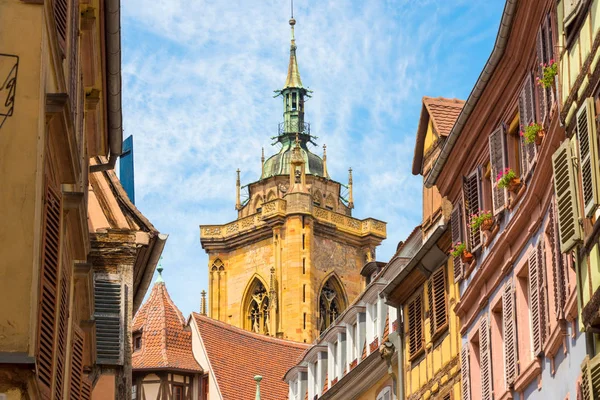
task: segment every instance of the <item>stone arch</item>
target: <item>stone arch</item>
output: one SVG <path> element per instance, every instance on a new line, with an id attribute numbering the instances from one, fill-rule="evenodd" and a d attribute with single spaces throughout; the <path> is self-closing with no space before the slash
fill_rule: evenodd
<path id="1" fill-rule="evenodd" d="M 267 196 L 267 202 L 271 201 L 276 199 L 276 194 L 274 190 L 270 190 Z"/>
<path id="2" fill-rule="evenodd" d="M 332 272 L 324 279 L 319 291 L 319 295 L 317 300 L 318 304 L 318 328 L 320 333 L 324 332 L 346 308 L 348 304 L 347 298 L 343 284 L 335 272 Z"/>
<path id="3" fill-rule="evenodd" d="M 330 210 L 335 211 L 335 201 L 332 195 L 330 194 L 326 197 L 325 208 L 329 209 Z"/>
<path id="4" fill-rule="evenodd" d="M 218 258 L 214 260 L 211 267 L 211 271 L 224 271 L 224 263 L 220 260 L 222 259 Z"/>
<path id="5" fill-rule="evenodd" d="M 270 326 L 271 300 L 269 296 L 268 288 L 264 280 L 256 273 L 249 281 L 243 298 L 241 314 L 244 329 L 257 333 L 268 335 L 270 334 Z"/>
<path id="6" fill-rule="evenodd" d="M 262 210 L 262 206 L 264 202 L 262 195 L 259 195 L 255 198 L 254 203 L 254 210 L 255 212 L 259 212 Z"/>
<path id="7" fill-rule="evenodd" d="M 323 196 L 321 192 L 317 189 L 313 194 L 312 199 L 313 197 L 313 204 L 320 207 L 323 201 Z"/>

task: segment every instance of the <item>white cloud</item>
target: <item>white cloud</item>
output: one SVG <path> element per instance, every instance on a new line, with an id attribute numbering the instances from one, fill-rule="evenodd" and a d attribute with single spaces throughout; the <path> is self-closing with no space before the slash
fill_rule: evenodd
<path id="1" fill-rule="evenodd" d="M 164 255 L 165 278 L 175 301 L 185 314 L 198 308 L 200 291 L 207 288 L 207 260 L 199 242 L 198 224 L 225 223 L 234 219 L 235 170 L 240 167 L 244 184 L 259 178 L 261 146 L 270 156 L 276 149 L 269 146 L 282 116 L 281 100 L 272 98 L 273 90 L 281 87 L 285 79 L 289 50 L 288 1 L 232 1 L 130 0 L 123 3 L 124 50 L 123 65 L 125 134 L 135 135 L 136 189 L 137 205 L 162 232 L 171 234 Z M 366 2 L 334 0 L 326 1 L 296 1 L 298 60 L 303 83 L 315 91 L 307 106 L 307 117 L 320 144 L 328 144 L 328 166 L 331 177 L 345 183 L 349 165 L 355 170 L 355 216 L 362 218 L 370 216 L 388 221 L 388 239 L 377 255 L 385 261 L 421 218 L 421 177 L 412 177 L 410 170 L 421 96 L 425 95 L 466 96 L 492 46 L 502 2 L 420 1 L 371 0 Z"/>

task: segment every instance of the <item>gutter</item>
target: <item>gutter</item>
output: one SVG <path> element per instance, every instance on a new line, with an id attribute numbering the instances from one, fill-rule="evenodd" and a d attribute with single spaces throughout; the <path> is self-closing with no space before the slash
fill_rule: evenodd
<path id="1" fill-rule="evenodd" d="M 449 156 L 469 117 L 477 104 L 487 85 L 498 65 L 500 60 L 504 54 L 508 42 L 509 36 L 516 10 L 517 4 L 519 0 L 507 0 L 505 6 L 501 20 L 499 30 L 493 50 L 485 66 L 468 98 L 443 147 L 439 156 L 436 160 L 431 171 L 426 178 L 424 184 L 427 188 L 431 188 L 436 182 Z"/>
<path id="2" fill-rule="evenodd" d="M 144 276 L 134 296 L 133 303 L 133 315 L 135 315 L 142 303 L 152 280 L 154 272 L 166 243 L 168 235 L 159 233 L 153 240 L 152 249 L 146 265 L 146 270 L 143 275 Z M 152 273 L 148 273 L 151 269 Z"/>
<path id="3" fill-rule="evenodd" d="M 123 120 L 122 116 L 121 79 L 121 37 L 120 14 L 120 0 L 106 0 L 104 13 L 105 21 L 106 51 L 107 101 L 107 126 L 109 146 L 109 155 L 107 163 L 90 166 L 90 172 L 96 172 L 114 169 L 117 159 L 122 153 L 123 130 L 122 125 Z"/>
<path id="4" fill-rule="evenodd" d="M 446 223 L 438 226 L 418 251 L 404 267 L 380 293 L 386 298 L 386 303 L 395 307 L 400 307 L 400 305 L 392 303 L 388 301 L 390 295 L 412 270 L 416 268 L 425 255 L 436 245 L 438 240 L 446 230 L 448 226 Z M 393 267 L 393 263 L 400 258 L 395 258 L 389 262 L 390 267 Z"/>

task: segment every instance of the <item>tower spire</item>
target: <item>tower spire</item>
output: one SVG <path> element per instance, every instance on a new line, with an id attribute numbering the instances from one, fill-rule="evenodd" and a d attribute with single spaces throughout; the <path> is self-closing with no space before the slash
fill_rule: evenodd
<path id="1" fill-rule="evenodd" d="M 296 55 L 296 51 L 297 47 L 295 43 L 295 35 L 294 28 L 296 21 L 293 16 L 293 0 L 292 2 L 292 14 L 291 18 L 289 22 L 291 29 L 291 35 L 290 58 L 288 68 L 288 72 L 284 88 L 303 88 L 297 63 Z"/>

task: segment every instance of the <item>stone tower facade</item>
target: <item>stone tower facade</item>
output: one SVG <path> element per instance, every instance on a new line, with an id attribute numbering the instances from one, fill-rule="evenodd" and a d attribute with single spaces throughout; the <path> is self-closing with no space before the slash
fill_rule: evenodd
<path id="1" fill-rule="evenodd" d="M 303 87 L 297 65 L 294 26 L 296 21 L 292 18 L 290 22 L 292 33 L 288 74 L 284 88 L 276 92 L 283 98 L 284 120 L 279 126 L 277 139 L 281 147 L 279 152 L 266 160 L 262 159 L 262 173 L 259 180 L 246 186 L 248 195 L 243 203 L 240 197 L 241 187 L 238 170 L 236 207 L 239 218 L 225 225 L 200 225 L 201 244 L 209 256 L 209 317 L 252 331 L 302 342 L 311 342 L 334 321 L 365 287 L 360 271 L 365 264 L 374 260 L 375 249 L 386 236 L 386 223 L 371 218 L 360 220 L 352 217 L 352 173 L 350 169 L 348 186 L 331 179 L 327 172 L 325 147 L 322 159 L 308 150 L 308 143 L 314 144 L 309 124 L 304 121 L 304 100 L 311 92 Z"/>

